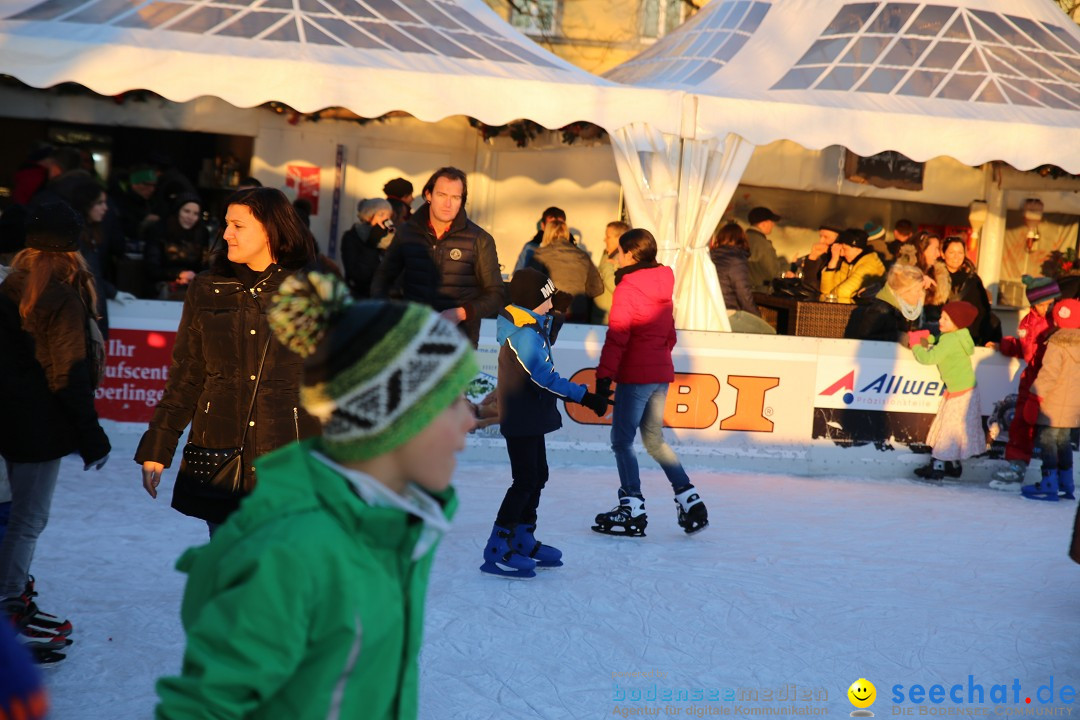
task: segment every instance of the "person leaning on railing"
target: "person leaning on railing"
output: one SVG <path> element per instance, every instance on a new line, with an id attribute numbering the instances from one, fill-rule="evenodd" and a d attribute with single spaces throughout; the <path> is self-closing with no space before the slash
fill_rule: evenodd
<path id="1" fill-rule="evenodd" d="M 884 265 L 877 254 L 869 248 L 868 235 L 861 229 L 849 228 L 842 231 L 830 248 L 830 260 L 821 273 L 821 299 L 843 303 L 854 303 L 856 297 L 874 285 L 880 286 L 880 282 L 885 273 Z"/>

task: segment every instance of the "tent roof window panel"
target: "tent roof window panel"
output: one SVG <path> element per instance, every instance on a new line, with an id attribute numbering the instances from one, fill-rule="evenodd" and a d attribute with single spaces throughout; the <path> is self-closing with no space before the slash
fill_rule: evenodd
<path id="1" fill-rule="evenodd" d="M 909 67 L 914 65 L 930 45 L 930 41 L 922 39 L 899 38 L 880 63 L 885 65 Z"/>
<path id="2" fill-rule="evenodd" d="M 740 33 L 735 33 L 728 38 L 728 40 L 714 56 L 715 59 L 724 62 L 730 61 L 745 44 L 751 36 Z"/>
<path id="3" fill-rule="evenodd" d="M 706 80 L 718 71 L 722 67 L 722 63 L 711 61 L 706 61 L 692 74 L 684 81 L 689 85 L 696 85 Z"/>
<path id="4" fill-rule="evenodd" d="M 1080 108 L 1080 89 L 1068 85 L 1053 83 L 1044 83 L 1043 85 L 1068 101 L 1078 108 Z"/>
<path id="5" fill-rule="evenodd" d="M 984 73 L 988 72 L 985 61 L 982 58 L 982 51 L 977 47 L 973 47 L 972 51 L 965 57 L 958 70 L 962 72 L 971 72 Z"/>
<path id="6" fill-rule="evenodd" d="M 1041 25 L 1027 18 L 1018 17 L 1009 15 L 1008 18 L 1013 24 L 1017 26 L 1033 39 L 1037 45 L 1047 50 L 1056 52 L 1069 51 L 1068 47 L 1061 44 L 1056 38 Z"/>
<path id="7" fill-rule="evenodd" d="M 978 10 L 972 10 L 974 15 L 1008 43 L 1018 47 L 1036 47 L 1031 39 L 1005 20 L 1002 16 L 996 13 Z"/>
<path id="8" fill-rule="evenodd" d="M 537 54 L 503 37 L 494 35 L 490 35 L 486 38 L 500 47 L 507 52 L 525 61 L 525 62 L 544 67 L 557 68 L 556 64 Z"/>
<path id="9" fill-rule="evenodd" d="M 263 0 L 260 9 L 273 9 L 294 10 L 294 0 Z M 357 5 L 354 0 L 342 0 L 348 3 L 355 6 L 355 10 L 350 11 L 350 14 L 354 15 L 362 12 L 367 15 L 371 15 L 366 10 Z"/>
<path id="10" fill-rule="evenodd" d="M 354 0 L 302 0 L 312 6 L 311 12 L 322 14 L 335 11 L 345 17 L 362 17 L 369 18 L 374 17 L 374 14 Z M 306 10 L 307 8 L 302 4 L 301 9 Z M 291 8 L 291 4 L 285 6 Z"/>
<path id="11" fill-rule="evenodd" d="M 491 43 L 475 34 L 468 34 L 460 32 L 449 31 L 450 36 L 458 43 L 466 46 L 472 51 L 479 54 L 485 58 L 498 62 L 522 63 L 521 60 L 501 50 Z"/>
<path id="12" fill-rule="evenodd" d="M 230 19 L 236 14 L 237 10 L 231 9 L 204 6 L 191 13 L 186 14 L 168 27 L 169 30 L 203 34 L 209 33 L 213 29 Z"/>
<path id="13" fill-rule="evenodd" d="M 664 55 L 668 57 L 679 57 L 685 54 L 694 39 L 690 34 L 679 34 L 678 42 L 670 47 L 665 49 Z"/>
<path id="14" fill-rule="evenodd" d="M 816 64 L 829 64 L 837 59 L 848 45 L 850 38 L 846 37 L 834 38 L 819 39 L 813 44 L 796 64 L 797 66 Z"/>
<path id="15" fill-rule="evenodd" d="M 364 0 L 366 5 L 380 15 L 388 20 L 395 22 L 403 22 L 414 23 L 418 22 L 418 18 L 405 10 L 402 6 L 393 0 Z"/>
<path id="16" fill-rule="evenodd" d="M 705 57 L 714 57 L 718 52 L 725 42 L 731 35 L 726 32 L 712 32 L 707 34 L 708 38 L 708 43 L 703 52 Z"/>
<path id="17" fill-rule="evenodd" d="M 1043 27 L 1049 30 L 1060 41 L 1075 54 L 1080 54 L 1080 43 L 1064 28 L 1056 25 L 1043 23 Z"/>
<path id="18" fill-rule="evenodd" d="M 1010 85 L 1034 100 L 1040 104 L 1047 105 L 1053 107 L 1060 107 L 1062 102 L 1060 98 L 1056 97 L 1041 84 L 1022 79 L 1008 80 Z"/>
<path id="19" fill-rule="evenodd" d="M 988 50 L 999 59 L 1007 63 L 1024 75 L 1031 78 L 1044 79 L 1052 79 L 1050 75 L 1044 70 L 1040 68 L 1018 52 L 1009 48 L 999 47 L 992 47 Z"/>
<path id="20" fill-rule="evenodd" d="M 411 37 L 432 48 L 436 54 L 452 57 L 471 59 L 477 59 L 477 55 L 469 51 L 433 29 L 425 27 L 410 27 L 408 31 Z"/>
<path id="21" fill-rule="evenodd" d="M 1036 65 L 1042 70 L 1051 75 L 1058 78 L 1063 76 L 1058 72 L 1065 69 L 1057 61 L 1054 56 L 1047 53 L 1039 52 L 1030 52 L 1026 54 L 1027 60 Z"/>
<path id="22" fill-rule="evenodd" d="M 808 89 L 820 76 L 826 67 L 821 66 L 817 67 L 797 67 L 789 70 L 787 74 L 771 87 L 772 90 L 785 90 Z"/>
<path id="23" fill-rule="evenodd" d="M 692 57 L 706 57 L 705 49 L 711 39 L 709 34 L 703 33 L 694 33 L 692 42 L 689 46 L 685 54 Z"/>
<path id="24" fill-rule="evenodd" d="M 190 6 L 172 2 L 154 2 L 118 20 L 115 24 L 119 26 L 136 28 L 151 29 L 162 25 L 170 21 L 182 12 L 189 10 Z M 253 13 L 250 13 L 244 17 L 252 17 Z M 280 19 L 280 14 L 274 19 Z M 250 37 L 254 35 L 244 35 Z"/>
<path id="25" fill-rule="evenodd" d="M 911 3 L 888 3 L 874 19 L 866 31 L 871 33 L 898 34 L 902 30 L 918 6 Z"/>
<path id="26" fill-rule="evenodd" d="M 409 7 L 410 11 L 417 15 L 426 22 L 437 27 L 456 30 L 463 27 L 427 0 L 411 0 Z"/>
<path id="27" fill-rule="evenodd" d="M 1051 83 L 1038 83 L 1044 92 L 1038 97 L 1042 102 L 1048 106 L 1056 109 L 1075 110 L 1078 106 L 1076 102 L 1069 100 L 1067 94 L 1063 91 L 1067 86 Z"/>
<path id="28" fill-rule="evenodd" d="M 963 13 L 955 17 L 944 33 L 944 37 L 952 39 L 962 39 L 971 40 L 971 32 Z"/>
<path id="29" fill-rule="evenodd" d="M 136 6 L 142 4 L 142 0 L 99 0 L 98 2 L 92 3 L 64 19 L 65 21 L 92 24 L 107 24 L 122 14 L 126 14 Z"/>
<path id="30" fill-rule="evenodd" d="M 823 36 L 837 35 L 858 33 L 878 7 L 878 3 L 867 2 L 844 5 L 837 13 L 826 29 L 822 32 Z"/>
<path id="31" fill-rule="evenodd" d="M 968 101 L 975 95 L 987 78 L 983 75 L 972 75 L 956 74 L 944 84 L 936 97 L 947 99 L 954 100 Z"/>
<path id="32" fill-rule="evenodd" d="M 1036 100 L 1009 84 L 1007 81 L 1000 82 L 1001 89 L 1007 98 L 1009 102 L 1015 105 L 1038 106 L 1039 104 Z"/>
<path id="33" fill-rule="evenodd" d="M 257 11 L 257 10 L 236 16 L 231 22 L 215 31 L 216 36 L 254 38 L 285 17 L 284 13 L 278 12 Z"/>
<path id="34" fill-rule="evenodd" d="M 86 0 L 46 0 L 46 1 L 30 7 L 25 10 L 10 17 L 11 20 L 39 21 L 44 20 L 52 20 L 76 8 L 85 4 Z"/>
<path id="35" fill-rule="evenodd" d="M 908 30 L 908 34 L 924 36 L 938 36 L 956 13 L 956 8 L 938 5 L 928 5 L 918 14 Z"/>
<path id="36" fill-rule="evenodd" d="M 287 16 L 288 20 L 266 35 L 262 39 L 274 41 L 298 43 L 301 40 L 297 26 L 298 19 L 294 16 Z"/>
<path id="37" fill-rule="evenodd" d="M 918 70 L 911 73 L 904 85 L 899 88 L 897 94 L 906 96 L 931 97 L 947 75 L 944 73 Z"/>
<path id="38" fill-rule="evenodd" d="M 769 11 L 771 6 L 767 3 L 763 2 L 754 2 L 748 12 L 739 28 L 739 30 L 749 33 L 755 32 Z"/>
<path id="39" fill-rule="evenodd" d="M 985 86 L 977 99 L 977 101 L 1000 104 L 1005 104 L 1008 102 L 1005 97 L 1000 88 L 995 81 L 991 79 Z"/>
<path id="40" fill-rule="evenodd" d="M 751 4 L 748 0 L 739 0 L 731 4 L 731 9 L 725 18 L 721 27 L 725 29 L 732 29 L 737 28 L 744 18 L 748 9 Z"/>
<path id="41" fill-rule="evenodd" d="M 356 48 L 386 50 L 387 47 L 370 36 L 362 32 L 351 24 L 341 19 L 335 18 L 319 18 L 318 22 L 321 28 L 339 39 L 342 43 Z"/>
<path id="42" fill-rule="evenodd" d="M 827 90 L 846 91 L 851 90 L 869 69 L 867 66 L 837 66 L 830 71 L 815 87 L 816 90 Z"/>
<path id="43" fill-rule="evenodd" d="M 1058 61 L 1057 63 L 1047 63 L 1045 66 L 1049 72 L 1067 82 L 1080 85 L 1080 73 L 1073 69 L 1073 66 L 1069 64 L 1073 59 L 1059 55 L 1055 55 Z"/>
<path id="44" fill-rule="evenodd" d="M 994 33 L 982 23 L 970 18 L 969 20 L 974 37 L 980 42 L 988 44 L 1004 44 L 1004 40 Z"/>
<path id="45" fill-rule="evenodd" d="M 386 23 L 371 21 L 357 21 L 357 26 L 397 51 L 425 54 L 432 54 L 432 52 L 393 27 Z"/>
<path id="46" fill-rule="evenodd" d="M 882 68 L 878 68 L 866 76 L 866 78 L 857 89 L 860 92 L 887 94 L 891 93 L 906 75 L 908 71 L 904 69 Z"/>
<path id="47" fill-rule="evenodd" d="M 310 18 L 305 18 L 302 26 L 307 43 L 336 46 L 344 45 L 343 41 L 333 38 L 324 31 Z"/>
<path id="48" fill-rule="evenodd" d="M 969 44 L 957 42 L 939 42 L 930 50 L 921 63 L 922 67 L 938 69 L 952 69 L 970 46 Z"/>
<path id="49" fill-rule="evenodd" d="M 873 64 L 891 40 L 884 36 L 864 36 L 857 38 L 841 61 L 846 64 Z"/>
<path id="50" fill-rule="evenodd" d="M 461 7 L 454 2 L 449 2 L 442 0 L 435 5 L 460 24 L 471 30 L 486 35 L 492 35 L 494 30 L 483 23 L 464 8 Z"/>

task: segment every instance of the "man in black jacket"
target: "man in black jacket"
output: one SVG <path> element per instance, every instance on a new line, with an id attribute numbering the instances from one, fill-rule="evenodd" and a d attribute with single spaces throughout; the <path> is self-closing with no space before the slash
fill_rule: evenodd
<path id="1" fill-rule="evenodd" d="M 464 208 L 467 197 L 467 183 L 465 173 L 451 166 L 438 169 L 425 184 L 422 193 L 426 203 L 398 230 L 372 283 L 372 297 L 393 297 L 427 304 L 455 324 L 477 345 L 482 317 L 493 317 L 505 305 L 504 288 L 494 241 L 491 235 L 469 220 Z"/>

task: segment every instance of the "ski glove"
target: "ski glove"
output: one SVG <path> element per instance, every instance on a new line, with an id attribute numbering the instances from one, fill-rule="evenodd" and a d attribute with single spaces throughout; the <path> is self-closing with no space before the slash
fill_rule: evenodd
<path id="1" fill-rule="evenodd" d="M 107 453 L 99 459 L 85 463 L 84 471 L 88 471 L 92 469 L 97 470 L 101 470 L 107 462 L 111 453 Z"/>
<path id="2" fill-rule="evenodd" d="M 597 394 L 606 398 L 610 398 L 614 392 L 611 387 L 613 382 L 612 378 L 597 378 L 595 385 Z"/>
<path id="3" fill-rule="evenodd" d="M 596 393 L 586 392 L 580 402 L 584 406 L 593 411 L 599 417 L 603 417 L 607 411 L 609 402 L 607 398 Z"/>

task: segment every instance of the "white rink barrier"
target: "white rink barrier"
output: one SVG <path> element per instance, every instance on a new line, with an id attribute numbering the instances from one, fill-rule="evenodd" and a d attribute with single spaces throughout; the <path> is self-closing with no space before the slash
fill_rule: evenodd
<path id="1" fill-rule="evenodd" d="M 936 368 L 917 364 L 909 350 L 897 344 L 867 341 L 680 331 L 673 357 L 676 373 L 665 411 L 666 436 L 688 467 L 769 471 L 809 475 L 825 473 L 874 476 L 905 475 L 929 456 L 910 452 L 908 446 L 918 449 L 941 402 L 943 390 Z M 97 391 L 98 414 L 109 420 L 147 422 L 163 388 L 182 304 L 159 301 L 137 301 L 122 305 L 110 303 L 109 362 L 104 386 Z M 609 446 L 610 413 L 602 419 L 580 405 L 560 402 L 564 428 L 547 437 L 552 460 L 609 466 L 614 478 L 614 463 Z M 979 347 L 974 355 L 983 414 L 993 436 L 1008 430 L 1009 398 L 1016 390 L 1022 363 Z M 600 326 L 566 325 L 553 348 L 556 370 L 574 381 L 591 384 L 606 329 Z M 498 347 L 495 342 L 495 320 L 484 320 L 479 351 L 482 376 L 478 378 L 476 398 L 493 385 L 497 370 Z M 505 448 L 496 424 L 473 434 L 465 458 L 506 460 Z M 982 482 L 994 464 L 977 460 L 965 464 L 965 479 Z"/>

